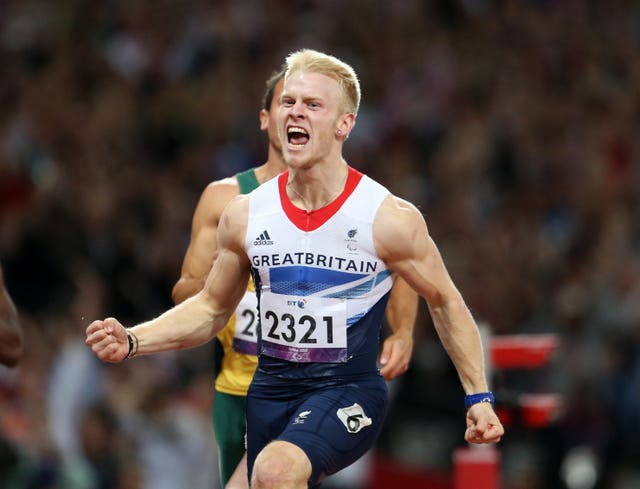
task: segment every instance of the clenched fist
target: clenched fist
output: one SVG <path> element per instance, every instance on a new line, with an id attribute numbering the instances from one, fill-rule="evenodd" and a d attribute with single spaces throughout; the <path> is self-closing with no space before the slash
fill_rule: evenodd
<path id="1" fill-rule="evenodd" d="M 86 328 L 86 338 L 85 342 L 97 356 L 102 361 L 115 363 L 120 362 L 126 358 L 129 352 L 129 341 L 126 330 L 122 324 L 114 318 L 107 318 L 107 319 L 94 321 Z"/>

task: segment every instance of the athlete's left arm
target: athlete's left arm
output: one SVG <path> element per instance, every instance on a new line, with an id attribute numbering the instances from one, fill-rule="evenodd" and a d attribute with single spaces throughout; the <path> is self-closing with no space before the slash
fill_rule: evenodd
<path id="1" fill-rule="evenodd" d="M 380 372 L 386 380 L 392 380 L 407 371 L 410 362 L 414 344 L 413 335 L 418 309 L 418 295 L 407 283 L 403 278 L 397 276 L 391 292 L 386 312 L 387 321 L 392 332 L 390 336 L 385 339 L 380 357 L 381 368 Z"/>
<path id="2" fill-rule="evenodd" d="M 390 195 L 383 203 L 377 214 L 373 230 L 377 253 L 390 269 L 399 275 L 426 300 L 437 332 L 443 345 L 455 366 L 466 394 L 486 392 L 488 387 L 484 369 L 483 349 L 477 326 L 466 304 L 451 278 L 436 246 L 429 234 L 423 216 L 412 204 Z M 504 431 L 500 422 L 488 403 L 481 403 L 470 408 L 467 417 L 468 428 L 465 438 L 473 443 L 499 441 Z M 470 424 L 469 415 L 474 421 Z"/>

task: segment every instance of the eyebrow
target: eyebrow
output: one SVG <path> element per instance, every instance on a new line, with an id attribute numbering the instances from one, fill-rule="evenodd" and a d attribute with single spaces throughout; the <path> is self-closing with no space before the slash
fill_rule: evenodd
<path id="1" fill-rule="evenodd" d="M 310 95 L 308 96 L 303 96 L 302 99 L 305 102 L 313 101 L 324 102 L 325 99 L 322 96 L 318 95 Z M 286 92 L 282 92 L 279 99 L 281 101 L 287 98 L 293 98 L 295 99 L 296 97 Z"/>

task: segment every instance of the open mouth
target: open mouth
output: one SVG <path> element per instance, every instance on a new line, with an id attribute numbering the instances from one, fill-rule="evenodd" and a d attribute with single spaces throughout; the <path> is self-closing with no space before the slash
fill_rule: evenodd
<path id="1" fill-rule="evenodd" d="M 304 146 L 309 140 L 309 134 L 304 128 L 292 126 L 287 129 L 287 137 L 288 143 L 292 146 Z"/>

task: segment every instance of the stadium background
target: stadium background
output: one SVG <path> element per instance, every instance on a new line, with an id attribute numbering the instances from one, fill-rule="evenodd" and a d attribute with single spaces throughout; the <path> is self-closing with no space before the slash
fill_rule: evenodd
<path id="1" fill-rule="evenodd" d="M 4 0 L 0 7 L 0 254 L 9 288 L 21 312 L 27 338 L 26 354 L 18 369 L 0 371 L 0 424 L 3 436 L 17 451 L 18 460 L 3 452 L 3 460 L 20 466 L 19 476 L 2 475 L 7 489 L 137 489 L 216 488 L 209 420 L 212 358 L 209 347 L 103 367 L 83 345 L 83 332 L 89 320 L 111 314 L 128 323 L 150 318 L 170 306 L 170 293 L 188 242 L 191 213 L 207 182 L 263 162 L 266 147 L 257 116 L 265 78 L 295 49 L 309 47 L 332 53 L 354 65 L 363 85 L 363 102 L 354 132 L 344 148 L 348 161 L 420 207 L 456 281 L 478 320 L 495 334 L 555 333 L 562 344 L 545 370 L 496 374 L 495 387 L 506 401 L 519 392 L 558 392 L 565 399 L 561 415 L 542 431 L 512 426 L 500 447 L 503 489 L 628 489 L 640 486 L 640 225 L 639 218 L 640 6 L 634 1 L 522 0 L 457 0 L 156 1 Z M 411 370 L 393 385 L 394 403 L 371 470 L 385 466 L 423 481 L 437 479 L 447 488 L 453 448 L 463 445 L 462 391 L 422 307 Z"/>

